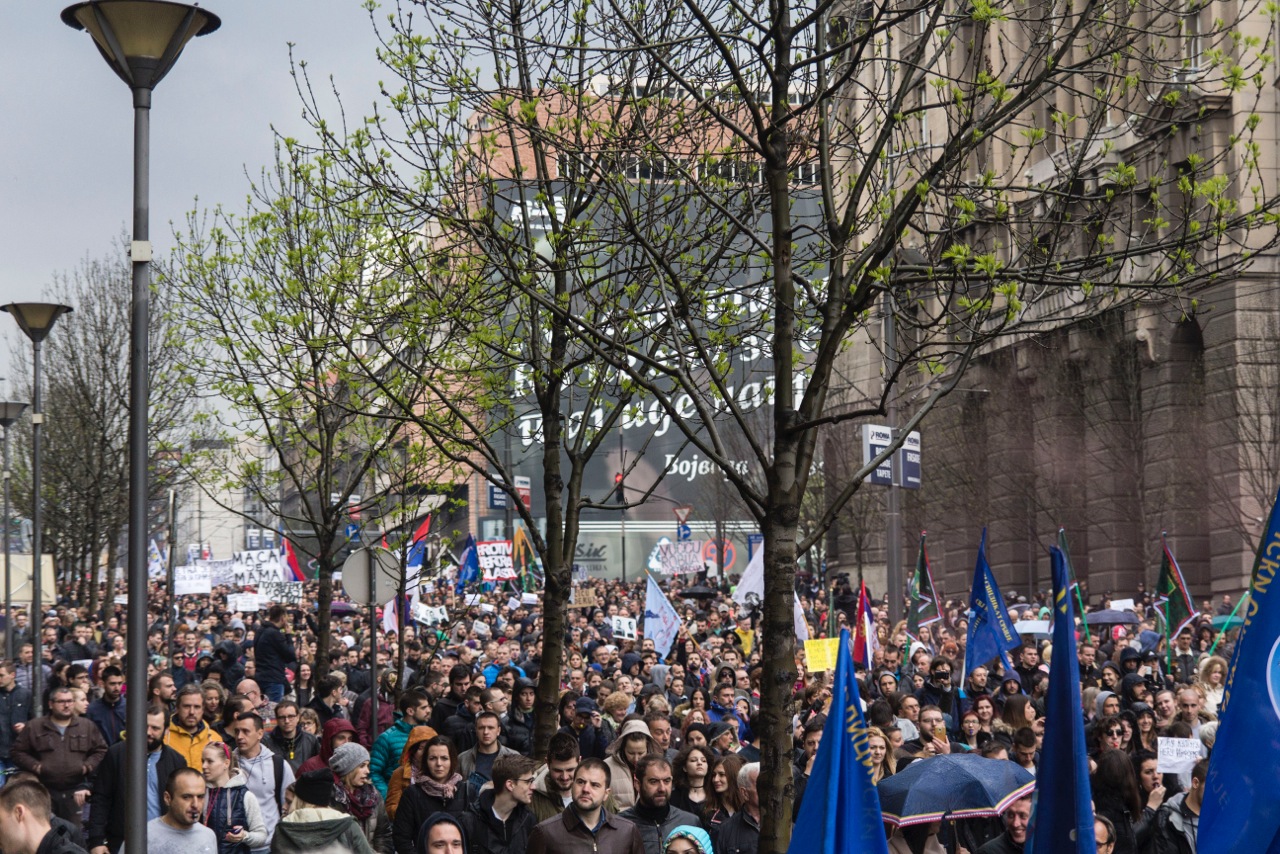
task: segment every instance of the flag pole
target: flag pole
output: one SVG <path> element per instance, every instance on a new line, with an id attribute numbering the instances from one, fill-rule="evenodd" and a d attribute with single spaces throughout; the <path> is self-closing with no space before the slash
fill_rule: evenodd
<path id="1" fill-rule="evenodd" d="M 1217 647 L 1225 636 L 1225 634 L 1231 623 L 1231 619 L 1235 617 L 1242 604 L 1250 597 L 1250 591 L 1246 590 L 1242 597 L 1230 613 L 1226 622 L 1215 639 L 1208 652 L 1208 655 L 1213 655 Z"/>
<path id="2" fill-rule="evenodd" d="M 1075 573 L 1065 533 L 1065 528 L 1060 526 L 1058 531 L 1059 537 L 1059 548 L 1063 553 L 1067 566 L 1069 579 L 1073 587 L 1082 623 L 1085 633 L 1086 643 L 1093 645 L 1090 629 L 1085 618 L 1085 608 L 1080 589 L 1080 585 Z"/>

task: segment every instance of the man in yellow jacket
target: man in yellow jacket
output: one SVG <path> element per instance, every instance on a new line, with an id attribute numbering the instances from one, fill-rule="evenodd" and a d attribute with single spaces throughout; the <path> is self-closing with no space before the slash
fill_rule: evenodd
<path id="1" fill-rule="evenodd" d="M 184 686 L 178 693 L 176 710 L 172 717 L 166 732 L 164 742 L 182 755 L 189 766 L 198 771 L 202 771 L 202 752 L 205 746 L 214 742 L 221 742 L 222 738 L 203 721 L 204 703 L 201 689 L 198 684 L 192 683 Z"/>

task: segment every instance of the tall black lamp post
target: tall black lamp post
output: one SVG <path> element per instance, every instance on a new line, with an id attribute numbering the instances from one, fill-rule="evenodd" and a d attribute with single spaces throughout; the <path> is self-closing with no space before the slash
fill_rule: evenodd
<path id="1" fill-rule="evenodd" d="M 38 716 L 41 710 L 42 674 L 43 661 L 41 636 L 43 621 L 42 588 L 42 489 L 41 447 L 43 419 L 41 385 L 41 345 L 60 316 L 73 310 L 68 306 L 49 303 L 12 303 L 4 306 L 0 309 L 11 314 L 32 343 L 33 350 L 32 445 L 32 600 L 31 616 L 33 657 L 31 682 L 32 690 L 32 718 Z"/>
<path id="2" fill-rule="evenodd" d="M 151 245 L 149 238 L 149 129 L 151 92 L 172 67 L 190 39 L 215 31 L 220 25 L 219 17 L 194 5 L 160 0 L 94 0 L 69 5 L 60 15 L 66 25 L 89 32 L 104 59 L 132 91 L 134 112 L 134 182 L 131 257 L 133 272 L 130 358 L 129 495 L 127 565 L 128 615 L 126 646 L 128 653 L 127 681 L 131 695 L 144 696 L 147 679 L 147 612 L 148 402 L 148 345 Z M 129 702 L 126 713 L 127 751 L 127 779 L 138 781 L 147 779 L 146 710 L 143 702 Z M 127 846 L 130 851 L 146 851 L 146 800 L 140 787 L 127 798 L 125 822 Z"/>

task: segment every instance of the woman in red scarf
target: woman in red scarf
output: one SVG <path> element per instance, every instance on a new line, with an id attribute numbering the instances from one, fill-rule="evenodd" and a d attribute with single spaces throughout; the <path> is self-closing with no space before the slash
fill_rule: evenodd
<path id="1" fill-rule="evenodd" d="M 335 779 L 332 807 L 340 812 L 350 815 L 361 829 L 374 852 L 378 854 L 391 854 L 393 849 L 390 820 L 387 816 L 382 798 L 370 780 L 370 759 L 368 751 L 357 742 L 348 742 L 335 750 L 329 760 L 329 767 Z"/>

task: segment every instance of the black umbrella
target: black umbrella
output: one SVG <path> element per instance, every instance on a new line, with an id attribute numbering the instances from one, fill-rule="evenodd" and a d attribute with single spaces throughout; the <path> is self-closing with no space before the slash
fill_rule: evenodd
<path id="1" fill-rule="evenodd" d="M 716 598 L 719 594 L 717 591 L 705 585 L 697 585 L 683 591 L 679 594 L 682 598 L 697 599 L 711 599 Z"/>
<path id="2" fill-rule="evenodd" d="M 1108 609 L 1089 613 L 1085 616 L 1085 622 L 1091 626 L 1099 625 L 1103 626 L 1114 625 L 1135 625 L 1140 622 L 1139 617 L 1132 612 Z"/>

